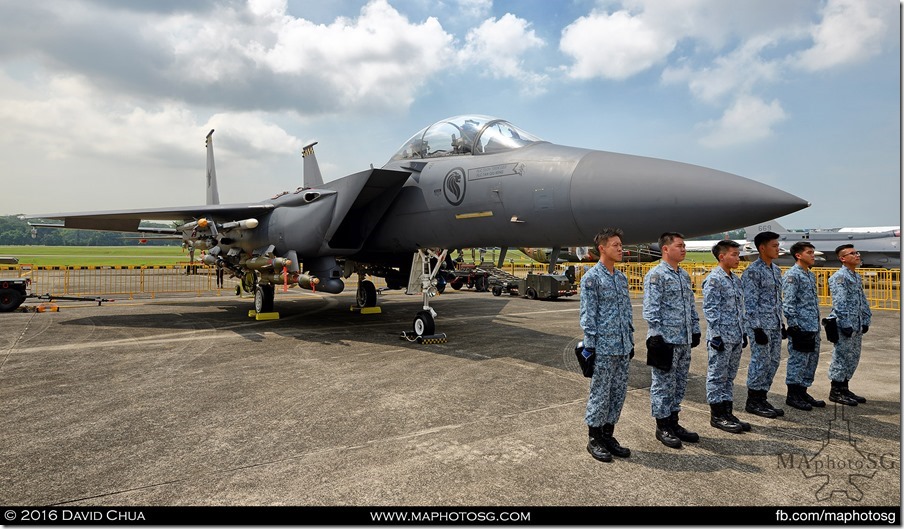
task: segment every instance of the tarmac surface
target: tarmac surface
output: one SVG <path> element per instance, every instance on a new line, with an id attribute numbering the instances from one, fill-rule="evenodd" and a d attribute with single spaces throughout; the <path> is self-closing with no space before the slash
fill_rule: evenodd
<path id="1" fill-rule="evenodd" d="M 637 353 L 630 366 L 629 393 L 614 435 L 633 452 L 630 458 L 600 464 L 586 452 L 587 428 L 583 421 L 589 383 L 580 373 L 572 348 L 581 337 L 578 297 L 543 302 L 471 291 L 448 291 L 431 302 L 438 314 L 437 331 L 449 335 L 446 344 L 417 344 L 401 339 L 420 307 L 420 297 L 391 292 L 380 295 L 381 315 L 353 313 L 354 291 L 335 296 L 294 291 L 275 297 L 280 319 L 260 322 L 247 316 L 253 302 L 233 296 L 119 302 L 101 305 L 60 302 L 60 313 L 0 313 L 0 505 L 113 506 L 278 505 L 329 506 L 901 506 L 901 319 L 898 311 L 876 311 L 851 388 L 869 402 L 846 408 L 828 401 L 831 344 L 824 340 L 813 393 L 829 406 L 806 413 L 784 405 L 786 348 L 768 400 L 786 411 L 783 418 L 765 419 L 743 412 L 749 349 L 745 349 L 735 387 L 735 414 L 754 425 L 751 433 L 731 434 L 711 427 L 705 395 L 706 347 L 695 348 L 681 422 L 701 435 L 701 441 L 675 451 L 656 441 L 649 397 L 650 374 L 642 344 L 646 334 L 639 297 L 633 298 Z"/>

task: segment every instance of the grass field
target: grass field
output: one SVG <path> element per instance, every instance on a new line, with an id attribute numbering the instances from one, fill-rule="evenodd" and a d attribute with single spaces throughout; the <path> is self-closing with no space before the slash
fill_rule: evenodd
<path id="1" fill-rule="evenodd" d="M 137 245 L 108 247 L 102 246 L 83 247 L 65 246 L 0 246 L 0 256 L 13 256 L 19 259 L 20 264 L 29 264 L 39 266 L 133 266 L 170 265 L 187 262 L 189 258 L 187 251 L 178 246 L 150 246 Z M 710 252 L 688 252 L 686 262 L 693 262 L 714 264 L 715 260 Z M 506 263 L 513 261 L 517 266 L 534 262 L 518 250 L 510 249 L 506 255 Z M 485 260 L 494 262 L 498 259 L 499 250 L 485 252 Z M 471 251 L 464 249 L 464 262 L 471 262 Z M 475 251 L 474 256 L 479 261 L 479 253 Z M 196 252 L 196 259 L 200 257 L 200 252 Z"/>
<path id="2" fill-rule="evenodd" d="M 135 266 L 170 265 L 188 261 L 188 253 L 179 246 L 142 246 L 136 245 L 107 247 L 102 246 L 88 247 L 58 246 L 0 246 L 0 256 L 10 256 L 19 258 L 20 264 L 30 264 L 38 266 Z"/>

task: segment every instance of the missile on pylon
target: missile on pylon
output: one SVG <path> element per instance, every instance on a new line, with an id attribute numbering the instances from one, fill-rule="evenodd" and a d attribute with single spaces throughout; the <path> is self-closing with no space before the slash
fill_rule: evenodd
<path id="1" fill-rule="evenodd" d="M 258 220 L 254 218 L 251 218 L 239 221 L 235 221 L 224 223 L 218 227 L 223 230 L 228 230 L 236 228 L 241 229 L 252 229 L 256 228 L 259 224 Z"/>
<path id="2" fill-rule="evenodd" d="M 306 274 L 301 274 L 297 279 L 299 287 L 310 290 L 314 290 L 319 283 L 320 283 L 320 279 L 315 276 L 313 276 Z"/>
<path id="3" fill-rule="evenodd" d="M 289 259 L 278 257 L 271 258 L 261 256 L 257 257 L 253 257 L 246 260 L 242 265 L 247 268 L 253 270 L 264 270 L 281 269 L 291 264 Z"/>

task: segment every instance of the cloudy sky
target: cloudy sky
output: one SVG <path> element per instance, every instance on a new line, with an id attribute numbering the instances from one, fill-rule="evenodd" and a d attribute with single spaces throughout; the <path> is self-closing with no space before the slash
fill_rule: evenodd
<path id="1" fill-rule="evenodd" d="M 812 207 L 781 219 L 787 227 L 898 225 L 901 217 L 901 12 L 898 0 L 404 0 L 338 1 L 304 0 L 192 1 L 44 0 L 0 3 L 0 182 L 0 214 L 177 206 L 204 203 L 205 135 L 213 127 L 221 202 L 257 201 L 301 184 L 301 146 L 314 141 L 325 181 L 382 164 L 416 131 L 444 117 L 472 113 L 501 117 L 550 142 L 676 160 L 738 174 L 785 190 L 812 202 Z"/>

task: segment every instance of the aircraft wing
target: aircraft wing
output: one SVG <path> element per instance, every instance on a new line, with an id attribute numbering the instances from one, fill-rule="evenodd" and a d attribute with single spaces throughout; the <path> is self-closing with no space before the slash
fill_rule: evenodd
<path id="1" fill-rule="evenodd" d="M 162 208 L 139 210 L 120 210 L 68 213 L 57 213 L 26 215 L 25 219 L 51 219 L 62 220 L 64 224 L 35 224 L 39 226 L 110 231 L 139 232 L 151 232 L 147 228 L 138 229 L 141 221 L 161 220 L 180 221 L 192 220 L 207 215 L 226 217 L 245 218 L 263 212 L 270 212 L 275 206 L 269 203 L 248 203 L 246 204 L 232 204 L 180 207 Z"/>

